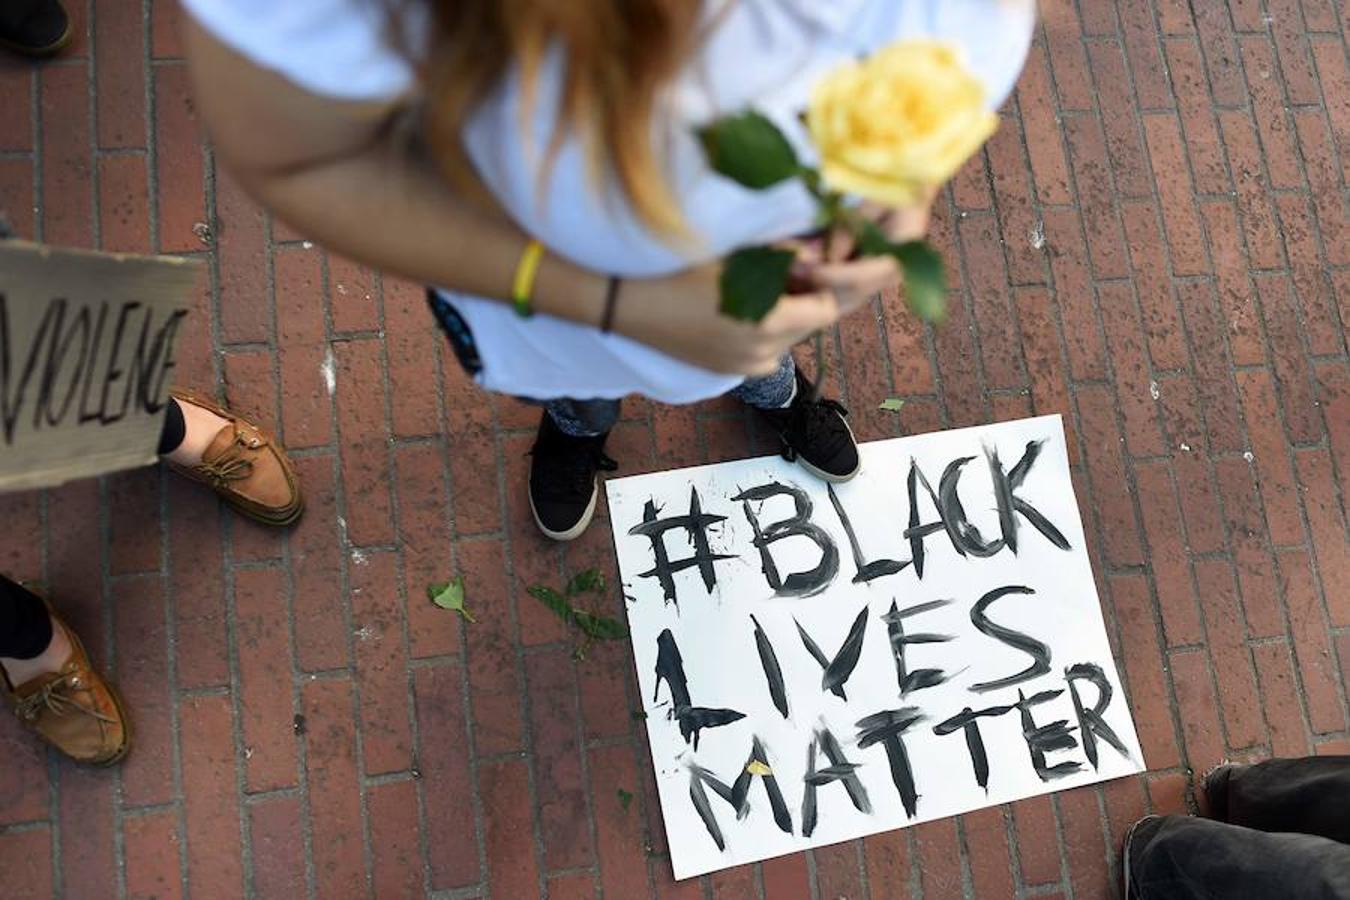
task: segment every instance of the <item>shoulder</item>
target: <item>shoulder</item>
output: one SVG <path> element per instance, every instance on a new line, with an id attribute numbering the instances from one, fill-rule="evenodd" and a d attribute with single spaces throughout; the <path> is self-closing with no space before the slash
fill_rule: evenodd
<path id="1" fill-rule="evenodd" d="M 348 100 L 387 100 L 409 92 L 415 82 L 412 68 L 389 40 L 389 21 L 383 3 L 377 0 L 180 0 L 185 10 L 204 31 L 256 65 L 274 71 L 311 93 Z"/>

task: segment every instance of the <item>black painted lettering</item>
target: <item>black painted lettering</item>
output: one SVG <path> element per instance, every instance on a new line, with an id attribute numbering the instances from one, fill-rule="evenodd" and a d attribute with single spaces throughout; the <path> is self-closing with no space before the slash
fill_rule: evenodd
<path id="1" fill-rule="evenodd" d="M 691 487 L 689 515 L 658 519 L 658 510 L 653 500 L 648 500 L 645 505 L 643 522 L 629 529 L 629 534 L 646 536 L 650 539 L 655 562 L 653 568 L 639 575 L 645 578 L 655 577 L 662 588 L 666 602 L 678 604 L 674 575 L 686 569 L 697 568 L 707 591 L 711 593 L 716 583 L 714 562 L 733 558 L 732 556 L 712 553 L 708 535 L 709 526 L 724 521 L 725 516 L 707 514 L 702 511 L 697 489 Z M 672 561 L 665 544 L 665 533 L 673 529 L 685 529 L 694 548 L 693 554 L 685 559 Z"/>
<path id="2" fill-rule="evenodd" d="M 1004 705 L 975 710 L 967 706 L 959 713 L 934 727 L 934 732 L 938 735 L 948 735 L 959 729 L 963 731 L 965 740 L 977 783 L 982 788 L 987 789 L 989 774 L 989 765 L 985 747 L 978 723 L 979 718 L 1001 716 L 1014 709 L 1017 705 Z"/>
<path id="3" fill-rule="evenodd" d="M 1023 455 L 1011 471 L 1005 473 L 995 449 L 985 449 L 993 481 L 1003 540 L 1015 555 L 1018 549 L 1018 514 L 1022 515 L 1044 536 L 1060 549 L 1069 550 L 1070 544 L 1059 529 L 1045 516 L 1028 502 L 1014 493 L 1027 476 L 1043 448 L 1044 441 L 1029 441 Z"/>
<path id="4" fill-rule="evenodd" d="M 1050 648 L 1045 644 L 1023 633 L 992 622 L 987 615 L 987 610 L 996 601 L 1003 597 L 1016 594 L 1027 595 L 1035 593 L 1030 587 L 1012 585 L 996 589 L 985 594 L 971 609 L 970 616 L 973 624 L 982 633 L 1031 656 L 1033 662 L 1025 669 L 1013 675 L 973 685 L 969 688 L 979 693 L 1024 683 L 1050 671 Z"/>
<path id="5" fill-rule="evenodd" d="M 871 804 L 865 788 L 855 772 L 860 766 L 846 759 L 837 740 L 827 728 L 818 729 L 808 749 L 807 770 L 803 780 L 805 785 L 802 808 L 802 836 L 809 837 L 814 831 L 818 820 L 816 792 L 818 788 L 837 782 L 842 783 L 855 809 L 866 814 L 871 812 Z M 825 756 L 829 765 L 819 770 L 815 769 L 817 746 Z"/>
<path id="6" fill-rule="evenodd" d="M 921 523 L 918 502 L 918 488 L 921 484 L 933 505 L 941 517 L 941 509 L 937 496 L 915 460 L 911 459 L 911 464 L 907 479 L 909 510 L 908 526 L 903 534 L 909 542 L 912 560 L 919 580 L 923 578 L 925 567 L 925 556 L 924 539 L 946 528 L 944 521 Z M 964 555 L 963 551 L 957 546 L 957 552 Z"/>
<path id="7" fill-rule="evenodd" d="M 1064 669 L 1067 683 L 1078 721 L 1080 738 L 1086 755 L 1094 770 L 1098 768 L 1097 738 L 1100 738 L 1128 759 L 1130 755 L 1123 742 L 1105 720 L 1102 714 L 1111 702 L 1113 690 L 1101 667 L 1092 663 L 1079 663 Z M 1084 706 L 1078 688 L 1078 681 L 1088 681 L 1097 688 L 1097 702 L 1090 708 Z"/>
<path id="8" fill-rule="evenodd" d="M 121 420 L 125 414 L 125 405 L 120 411 L 113 413 L 109 411 L 109 390 L 124 374 L 124 369 L 117 368 L 121 354 L 122 342 L 128 315 L 141 307 L 140 303 L 130 302 L 122 305 L 113 334 L 104 376 L 100 408 L 101 421 L 105 424 L 111 424 Z"/>
<path id="9" fill-rule="evenodd" d="M 866 583 L 878 578 L 898 573 L 911 564 L 909 560 L 901 561 L 882 558 L 868 562 L 864 558 L 860 543 L 850 520 L 833 486 L 827 483 L 828 495 L 844 529 L 849 542 L 856 572 L 852 583 Z"/>
<path id="10" fill-rule="evenodd" d="M 837 547 L 828 534 L 811 520 L 812 504 L 808 495 L 798 488 L 777 481 L 745 490 L 731 499 L 743 504 L 744 512 L 753 532 L 753 543 L 760 553 L 763 572 L 770 587 L 780 596 L 811 596 L 825 589 L 838 572 L 839 560 Z M 794 536 L 809 538 L 821 550 L 821 556 L 816 566 L 806 572 L 797 572 L 781 577 L 769 547 L 776 542 Z M 777 496 L 787 496 L 793 500 L 795 512 L 792 516 L 763 527 L 750 504 Z"/>
<path id="11" fill-rule="evenodd" d="M 77 423 L 82 425 L 88 422 L 100 420 L 102 414 L 101 409 L 97 407 L 90 409 L 88 405 L 92 387 L 95 379 L 97 359 L 102 340 L 102 336 L 108 313 L 108 305 L 105 301 L 99 305 L 89 357 L 85 370 L 78 411 Z"/>
<path id="12" fill-rule="evenodd" d="M 681 654 L 672 632 L 665 628 L 657 638 L 658 650 L 656 668 L 656 691 L 653 701 L 659 696 L 661 682 L 665 681 L 671 694 L 672 706 L 669 716 L 678 723 L 682 737 L 697 750 L 702 729 L 724 726 L 744 718 L 744 714 L 738 711 L 724 708 L 712 708 L 693 705 Z"/>
<path id="13" fill-rule="evenodd" d="M 1073 774 L 1083 769 L 1079 761 L 1066 761 L 1047 766 L 1046 753 L 1072 749 L 1079 744 L 1070 733 L 1075 729 L 1067 725 L 1067 720 L 1057 720 L 1045 725 L 1036 725 L 1031 712 L 1032 707 L 1053 699 L 1062 694 L 1063 690 L 1044 691 L 1027 698 L 1019 689 L 1017 706 L 1020 712 L 1023 736 L 1028 748 L 1035 771 L 1042 781 L 1047 782 Z"/>
<path id="14" fill-rule="evenodd" d="M 900 611 L 894 599 L 888 612 L 881 617 L 887 625 L 888 637 L 896 670 L 899 689 L 902 698 L 915 691 L 936 686 L 945 682 L 949 677 L 944 670 L 933 668 L 920 668 L 912 671 L 908 670 L 905 649 L 906 645 L 949 642 L 955 638 L 951 635 L 928 633 L 904 633 L 903 619 L 952 604 L 951 600 L 941 599 L 915 605 Z"/>
<path id="15" fill-rule="evenodd" d="M 855 618 L 849 632 L 839 650 L 833 658 L 827 658 L 819 646 L 802 627 L 799 622 L 795 622 L 799 634 L 808 651 L 823 668 L 822 683 L 822 690 L 826 690 L 847 701 L 844 691 L 844 685 L 854 670 L 859 659 L 866 630 L 868 609 L 865 605 Z"/>
<path id="16" fill-rule="evenodd" d="M 66 300 L 60 298 L 50 301 L 28 350 L 27 360 L 18 376 L 12 375 L 18 349 L 12 346 L 8 310 L 7 297 L 0 292 L 0 400 L 6 444 L 13 444 L 15 429 L 24 404 L 28 399 L 28 388 L 38 364 L 42 347 L 50 330 L 54 327 L 53 323 L 63 317 Z"/>
<path id="17" fill-rule="evenodd" d="M 913 726 L 925 718 L 916 707 L 903 707 L 895 710 L 885 710 L 868 716 L 857 722 L 859 749 L 865 749 L 879 742 L 886 751 L 892 780 L 900 796 L 907 815 L 912 819 L 916 814 L 919 795 L 917 791 L 911 765 L 903 739 L 905 733 Z"/>
<path id="18" fill-rule="evenodd" d="M 759 738 L 754 736 L 748 760 L 731 786 L 708 770 L 694 763 L 689 764 L 691 801 L 718 849 L 725 850 L 725 840 L 704 787 L 709 787 L 735 811 L 738 820 L 744 819 L 750 811 L 749 794 L 755 778 L 762 779 L 776 825 L 785 833 L 792 834 L 793 822 L 777 780 L 767 762 L 767 753 Z M 759 769 L 760 775 L 751 769 Z"/>

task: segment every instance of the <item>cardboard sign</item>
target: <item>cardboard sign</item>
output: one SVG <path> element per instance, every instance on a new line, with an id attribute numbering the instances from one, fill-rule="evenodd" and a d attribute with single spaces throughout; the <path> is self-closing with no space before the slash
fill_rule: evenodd
<path id="1" fill-rule="evenodd" d="M 866 444 L 861 475 L 845 485 L 829 486 L 777 456 L 612 480 L 608 497 L 659 796 L 677 879 L 1141 771 L 1144 761 L 1104 628 L 1069 473 L 1061 421 L 1053 416 Z"/>
<path id="2" fill-rule="evenodd" d="M 0 241 L 0 490 L 36 488 L 154 463 L 182 320 L 187 315 L 199 262 L 174 258 L 152 258 L 57 249 L 14 241 Z"/>

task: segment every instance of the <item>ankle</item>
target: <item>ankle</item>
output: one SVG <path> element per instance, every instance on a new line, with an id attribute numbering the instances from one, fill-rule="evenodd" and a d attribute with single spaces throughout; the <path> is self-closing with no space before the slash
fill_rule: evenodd
<path id="1" fill-rule="evenodd" d="M 52 623 L 52 638 L 45 650 L 38 656 L 26 659 L 0 657 L 0 664 L 12 685 L 16 687 L 37 677 L 59 672 L 69 660 L 74 651 L 73 647 L 64 629 L 53 618 Z"/>
<path id="2" fill-rule="evenodd" d="M 180 403 L 185 425 L 184 438 L 177 448 L 167 454 L 163 458 L 178 465 L 189 467 L 198 465 L 202 462 L 203 456 L 223 427 L 229 424 L 227 420 L 204 408 L 188 402 Z"/>

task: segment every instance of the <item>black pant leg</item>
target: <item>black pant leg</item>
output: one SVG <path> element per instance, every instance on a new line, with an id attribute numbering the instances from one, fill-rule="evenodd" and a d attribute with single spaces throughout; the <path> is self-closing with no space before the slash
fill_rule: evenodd
<path id="1" fill-rule="evenodd" d="M 51 620 L 41 599 L 15 582 L 0 574 L 0 656 L 16 659 L 30 659 L 39 655 L 48 647 L 52 638 Z"/>
<path id="2" fill-rule="evenodd" d="M 1127 861 L 1131 891 L 1127 900 L 1328 900 L 1350 900 L 1350 846 L 1312 835 L 1264 832 L 1202 818 L 1170 816 L 1147 818 L 1137 825 L 1128 846 Z"/>
<path id="3" fill-rule="evenodd" d="M 1323 837 L 1350 845 L 1350 756 L 1325 756 L 1296 759 L 1274 759 L 1247 766 L 1234 766 L 1211 777 L 1205 786 L 1214 818 L 1236 825 L 1268 832 L 1295 832 Z"/>

